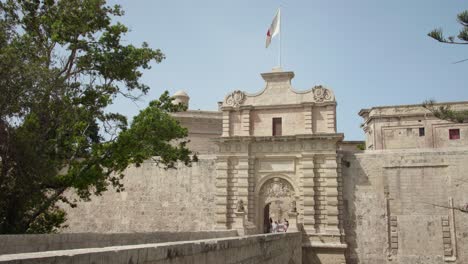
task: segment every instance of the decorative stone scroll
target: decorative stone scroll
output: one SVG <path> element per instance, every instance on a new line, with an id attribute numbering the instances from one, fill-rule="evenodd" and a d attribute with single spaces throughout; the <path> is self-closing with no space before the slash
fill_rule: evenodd
<path id="1" fill-rule="evenodd" d="M 286 180 L 278 178 L 274 178 L 274 179 L 269 181 L 263 185 L 261 190 L 260 193 L 263 197 L 274 198 L 278 198 L 293 197 L 294 195 L 294 191 L 292 187 Z"/>
<path id="2" fill-rule="evenodd" d="M 331 92 L 327 89 L 321 86 L 316 86 L 311 90 L 313 90 L 314 98 L 315 101 L 317 102 L 332 101 L 332 96 Z"/>
<path id="3" fill-rule="evenodd" d="M 225 100 L 225 105 L 235 107 L 239 107 L 245 101 L 245 97 L 246 97 L 244 92 L 237 90 L 227 96 Z"/>

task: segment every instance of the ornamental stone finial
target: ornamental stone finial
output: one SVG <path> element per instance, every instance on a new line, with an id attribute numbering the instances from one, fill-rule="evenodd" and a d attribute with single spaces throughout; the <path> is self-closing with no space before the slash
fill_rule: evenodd
<path id="1" fill-rule="evenodd" d="M 322 86 L 320 84 L 319 86 L 315 86 L 312 90 L 313 90 L 314 98 L 315 101 L 318 102 L 330 101 L 332 100 L 332 96 L 330 91 Z"/>
<path id="2" fill-rule="evenodd" d="M 244 100 L 245 102 L 245 97 L 246 97 L 244 92 L 237 90 L 227 96 L 225 100 L 225 105 L 227 106 L 231 106 L 236 108 L 243 104 Z"/>

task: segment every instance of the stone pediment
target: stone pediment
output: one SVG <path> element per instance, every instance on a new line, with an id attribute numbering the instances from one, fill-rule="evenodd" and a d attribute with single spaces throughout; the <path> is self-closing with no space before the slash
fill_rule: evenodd
<path id="1" fill-rule="evenodd" d="M 316 86 L 308 90 L 302 91 L 296 91 L 291 84 L 291 80 L 294 76 L 294 72 L 285 72 L 279 71 L 277 72 L 264 73 L 262 76 L 266 83 L 265 88 L 258 93 L 252 94 L 237 90 L 227 95 L 224 100 L 222 107 L 231 107 L 238 108 L 242 106 L 265 106 L 288 105 L 295 105 L 307 103 L 335 103 L 335 96 L 332 90 L 323 86 Z"/>

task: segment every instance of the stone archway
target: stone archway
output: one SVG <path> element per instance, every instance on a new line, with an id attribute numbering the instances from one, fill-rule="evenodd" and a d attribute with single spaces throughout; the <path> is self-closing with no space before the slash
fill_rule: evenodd
<path id="1" fill-rule="evenodd" d="M 285 179 L 279 177 L 275 177 L 268 180 L 261 186 L 258 196 L 257 224 L 259 232 L 267 232 L 268 228 L 266 225 L 269 218 L 271 217 L 273 221 L 288 219 L 288 215 L 295 203 L 295 192 L 293 186 Z"/>

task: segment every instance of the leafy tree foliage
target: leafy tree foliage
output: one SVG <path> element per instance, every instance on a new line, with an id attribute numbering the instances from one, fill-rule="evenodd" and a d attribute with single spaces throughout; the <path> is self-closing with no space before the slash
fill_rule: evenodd
<path id="1" fill-rule="evenodd" d="M 169 114 L 184 109 L 183 105 L 173 105 L 167 92 L 139 113 L 129 125 L 125 116 L 105 110 L 118 95 L 134 100 L 147 93 L 149 88 L 140 81 L 143 69 L 149 69 L 152 62 L 160 63 L 165 58 L 160 50 L 151 49 L 145 42 L 141 47 L 123 44 L 122 38 L 128 30 L 123 24 L 112 22 L 124 13 L 119 6 L 108 6 L 105 0 L 0 0 L 0 233 L 41 233 L 57 231 L 66 221 L 65 212 L 58 206 L 60 202 L 75 206 L 76 200 L 67 199 L 69 191 L 77 192 L 79 199 L 89 200 L 92 194 L 99 195 L 110 186 L 122 191 L 121 181 L 125 169 L 132 164 L 138 165 L 148 158 L 158 157 L 156 161 L 166 168 L 174 168 L 179 160 L 189 166 L 193 160 L 184 140 L 188 133 Z"/>
<path id="2" fill-rule="evenodd" d="M 448 105 L 439 105 L 433 100 L 428 100 L 424 102 L 423 103 L 423 107 L 427 109 L 431 112 L 433 113 L 436 118 L 452 122 L 459 123 L 464 123 L 468 122 L 468 110 L 454 110 Z"/>
<path id="3" fill-rule="evenodd" d="M 457 36 L 450 36 L 446 38 L 443 33 L 443 30 L 439 28 L 440 29 L 435 29 L 428 33 L 428 36 L 440 42 L 451 44 L 468 44 L 468 10 L 466 10 L 457 15 L 457 19 L 460 24 L 462 25 L 462 29 L 460 31 Z M 458 41 L 456 39 L 457 37 Z"/>

